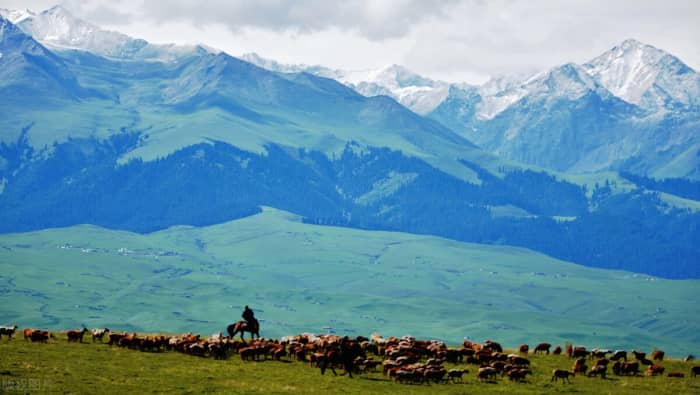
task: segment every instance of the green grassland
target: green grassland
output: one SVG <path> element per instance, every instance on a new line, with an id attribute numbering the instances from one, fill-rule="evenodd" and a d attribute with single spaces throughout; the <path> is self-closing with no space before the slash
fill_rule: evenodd
<path id="1" fill-rule="evenodd" d="M 357 375 L 352 379 L 344 375 L 334 376 L 329 372 L 322 376 L 317 368 L 311 368 L 308 363 L 293 361 L 286 357 L 279 361 L 242 362 L 235 353 L 227 360 L 196 357 L 174 352 L 142 352 L 114 347 L 97 343 L 67 343 L 64 334 L 58 334 L 46 344 L 24 342 L 20 334 L 11 342 L 5 337 L 0 343 L 0 392 L 15 393 L 98 393 L 102 394 L 151 393 L 232 393 L 267 394 L 297 393 L 310 394 L 513 394 L 549 394 L 568 393 L 591 394 L 691 394 L 700 392 L 700 378 L 690 378 L 690 367 L 694 364 L 673 360 L 666 360 L 661 363 L 667 371 L 679 371 L 685 373 L 685 378 L 653 377 L 619 377 L 611 374 L 605 379 L 575 376 L 569 384 L 551 382 L 551 371 L 555 368 L 570 369 L 573 361 L 565 356 L 529 356 L 533 373 L 524 383 L 516 383 L 500 377 L 494 382 L 479 382 L 476 378 L 476 365 L 446 363 L 445 368 L 470 369 L 461 383 L 399 384 L 384 376 L 379 368 L 377 372 Z"/>
<path id="2" fill-rule="evenodd" d="M 267 208 L 261 214 L 223 224 L 200 228 L 182 226 L 144 235 L 105 229 L 87 225 L 0 236 L 0 324 L 53 328 L 104 327 L 121 330 L 215 333 L 240 318 L 242 307 L 249 303 L 261 320 L 261 335 L 268 337 L 332 331 L 353 336 L 378 332 L 386 336 L 410 335 L 459 343 L 466 337 L 479 342 L 491 337 L 507 346 L 545 341 L 558 345 L 568 341 L 590 347 L 663 349 L 670 355 L 683 356 L 700 348 L 700 309 L 697 302 L 698 280 L 671 281 L 623 272 L 599 270 L 563 262 L 526 249 L 461 243 L 435 237 L 389 232 L 368 231 L 304 224 L 295 215 Z"/>

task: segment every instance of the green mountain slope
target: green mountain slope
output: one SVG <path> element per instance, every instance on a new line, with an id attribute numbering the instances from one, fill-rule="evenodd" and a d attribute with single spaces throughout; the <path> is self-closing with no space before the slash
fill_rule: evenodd
<path id="1" fill-rule="evenodd" d="M 567 263 L 525 249 L 462 243 L 434 237 L 388 232 L 364 231 L 304 224 L 294 215 L 267 208 L 259 215 L 205 228 L 177 227 L 145 235 L 82 226 L 0 236 L 0 299 L 3 322 L 57 328 L 76 327 L 80 324 L 141 331 L 153 330 L 215 332 L 238 319 L 244 304 L 252 305 L 262 322 L 262 336 L 281 336 L 305 331 L 324 332 L 332 328 L 339 333 L 358 334 L 413 335 L 459 342 L 466 336 L 478 340 L 492 337 L 512 346 L 524 341 L 576 342 L 590 346 L 661 348 L 678 356 L 700 346 L 700 311 L 694 298 L 699 281 L 670 281 L 621 272 L 592 269 Z"/>

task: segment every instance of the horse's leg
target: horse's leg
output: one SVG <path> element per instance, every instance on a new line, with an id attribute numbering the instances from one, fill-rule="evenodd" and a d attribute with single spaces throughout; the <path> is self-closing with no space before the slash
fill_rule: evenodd
<path id="1" fill-rule="evenodd" d="M 352 361 L 345 361 L 345 368 L 348 373 L 350 378 L 353 378 L 352 373 L 353 368 L 354 370 L 354 365 Z"/>
<path id="2" fill-rule="evenodd" d="M 323 358 L 319 361 L 317 361 L 317 366 L 319 366 L 322 376 L 323 374 L 324 376 L 327 365 L 326 362 L 326 358 Z"/>

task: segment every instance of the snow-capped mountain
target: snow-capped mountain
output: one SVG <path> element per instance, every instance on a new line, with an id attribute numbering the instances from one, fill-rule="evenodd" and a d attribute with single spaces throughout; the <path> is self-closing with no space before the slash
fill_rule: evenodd
<path id="1" fill-rule="evenodd" d="M 450 83 L 427 78 L 398 65 L 392 65 L 372 70 L 340 70 L 321 66 L 289 65 L 248 53 L 240 59 L 275 72 L 292 73 L 304 72 L 338 81 L 367 97 L 385 95 L 393 98 L 416 113 L 436 119 L 462 136 L 503 157 L 564 171 L 583 172 L 609 169 L 630 170 L 649 175 L 700 178 L 696 147 L 700 147 L 697 126 L 700 122 L 700 75 L 677 58 L 655 47 L 632 40 L 627 40 L 585 64 L 566 64 L 532 75 L 499 76 L 479 86 L 462 83 Z M 142 61 L 171 61 L 215 52 L 204 47 L 156 45 L 115 32 L 108 31 L 74 17 L 62 7 L 54 7 L 40 13 L 24 10 L 0 10 L 0 14 L 16 22 L 18 27 L 50 49 L 81 49 L 112 59 Z M 8 57 L 7 51 L 0 51 L 0 60 Z M 303 76 L 288 76 L 292 79 L 303 79 Z"/>
<path id="2" fill-rule="evenodd" d="M 32 11 L 28 9 L 6 9 L 0 8 L 0 15 L 7 19 L 12 23 L 16 25 L 16 24 L 20 23 L 26 19 L 34 17 L 36 14 Z"/>
<path id="3" fill-rule="evenodd" d="M 686 65 L 676 57 L 654 47 L 632 39 L 628 39 L 585 65 L 586 71 L 615 95 L 628 102 L 649 109 L 667 106 L 680 105 L 700 105 L 700 75 Z"/>
<path id="4" fill-rule="evenodd" d="M 45 46 L 54 49 L 74 49 L 86 51 L 109 58 L 166 61 L 172 61 L 184 56 L 201 51 L 210 50 L 201 46 L 165 45 L 155 45 L 141 39 L 135 39 L 119 32 L 108 31 L 74 16 L 62 6 L 55 6 L 38 14 L 28 10 L 16 10 L 0 9 L 0 14 Z"/>
<path id="5" fill-rule="evenodd" d="M 8 20 L 0 15 L 0 101 L 5 109 L 10 105 L 17 105 L 21 108 L 26 104 L 25 99 L 34 104 L 43 104 L 55 100 L 73 100 L 88 94 L 78 83 L 76 77 L 67 67 L 62 59 L 52 53 L 31 37 L 27 35 Z"/>
<path id="6" fill-rule="evenodd" d="M 261 67 L 272 71 L 288 73 L 305 72 L 326 78 L 334 79 L 352 88 L 361 94 L 368 97 L 380 95 L 385 95 L 393 98 L 418 114 L 427 114 L 440 104 L 447 96 L 450 84 L 442 81 L 433 80 L 419 75 L 402 66 L 396 65 L 389 65 L 378 69 L 358 70 L 339 70 L 316 65 L 294 64 L 283 64 L 271 59 L 264 58 L 255 53 L 248 53 L 240 56 L 240 58 Z"/>

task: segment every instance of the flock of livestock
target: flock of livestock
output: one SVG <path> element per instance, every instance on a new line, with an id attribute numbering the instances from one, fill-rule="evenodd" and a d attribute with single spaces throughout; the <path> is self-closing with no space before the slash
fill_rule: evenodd
<path id="1" fill-rule="evenodd" d="M 527 344 L 520 345 L 517 354 L 505 354 L 499 342 L 487 341 L 482 344 L 465 341 L 460 348 L 448 347 L 441 341 L 419 340 L 409 336 L 384 338 L 376 333 L 369 338 L 360 336 L 352 338 L 329 335 L 302 334 L 277 340 L 257 338 L 249 341 L 233 339 L 220 333 L 204 338 L 192 333 L 175 336 L 140 336 L 135 333 L 115 333 L 106 328 L 93 330 L 83 329 L 66 331 L 67 342 L 82 342 L 89 332 L 93 341 L 106 342 L 111 346 L 122 347 L 147 352 L 176 351 L 195 356 L 225 359 L 236 353 L 244 361 L 279 360 L 283 358 L 307 363 L 312 367 L 320 368 L 322 375 L 328 368 L 336 375 L 336 368 L 343 369 L 351 378 L 353 374 L 382 371 L 386 376 L 397 382 L 406 384 L 461 382 L 464 375 L 468 373 L 467 364 L 473 364 L 478 381 L 495 381 L 499 377 L 508 377 L 510 381 L 523 382 L 532 374 L 530 359 L 526 358 L 531 351 Z M 684 372 L 677 371 L 665 372 L 665 368 L 660 364 L 664 358 L 664 352 L 656 349 L 649 355 L 633 350 L 628 354 L 625 350 L 588 349 L 567 344 L 564 349 L 557 345 L 551 352 L 556 355 L 564 353 L 574 362 L 570 370 L 556 369 L 552 371 L 551 381 L 570 382 L 570 377 L 577 375 L 606 378 L 609 369 L 617 376 L 649 376 L 664 375 L 679 378 L 685 377 Z M 54 337 L 48 330 L 23 329 L 24 340 L 34 342 L 45 342 Z M 531 354 L 550 354 L 551 344 L 542 342 L 532 349 Z M 10 327 L 0 327 L 0 340 L 4 335 L 11 339 L 17 329 L 17 325 Z M 692 366 L 689 375 L 694 378 L 700 373 L 700 366 Z M 464 367 L 460 369 L 446 369 L 446 363 Z M 690 354 L 684 361 L 690 361 L 695 358 Z"/>

